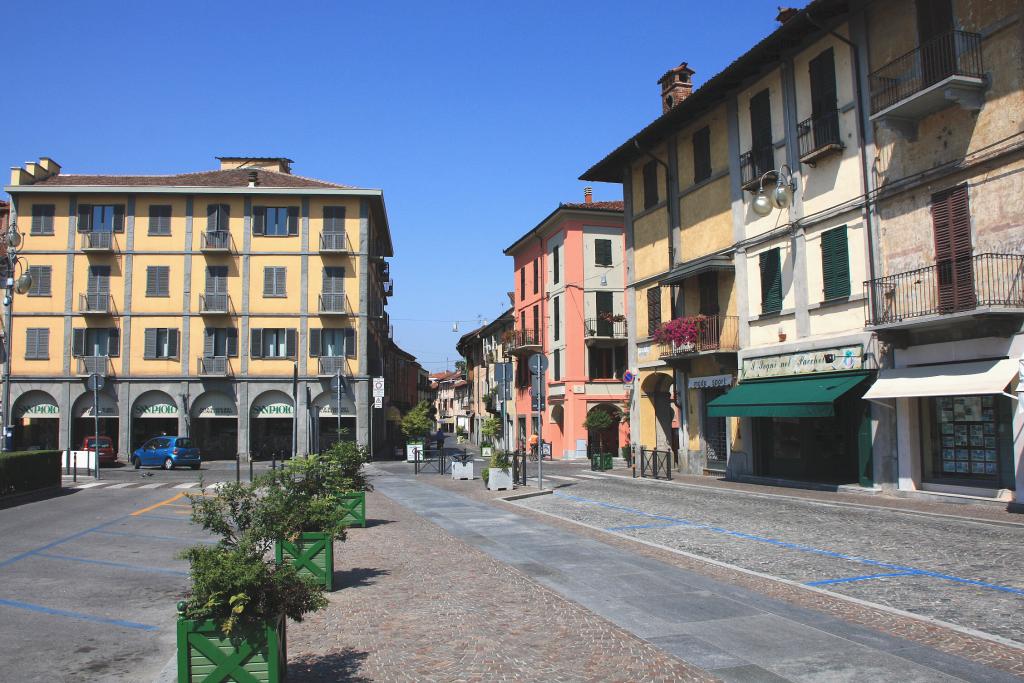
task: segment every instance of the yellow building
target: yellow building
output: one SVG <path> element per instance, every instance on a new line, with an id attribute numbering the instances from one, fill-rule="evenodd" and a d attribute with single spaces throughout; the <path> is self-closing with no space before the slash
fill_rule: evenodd
<path id="1" fill-rule="evenodd" d="M 381 373 L 382 346 L 389 336 L 385 303 L 392 289 L 385 260 L 393 252 L 382 192 L 294 176 L 289 159 L 221 157 L 219 170 L 171 175 L 70 175 L 49 157 L 11 170 L 11 223 L 23 237 L 20 266 L 32 274 L 32 289 L 15 297 L 11 343 L 11 417 L 16 448 L 78 448 L 91 430 L 97 409 L 102 433 L 111 437 L 122 460 L 151 435 L 192 435 L 206 458 L 314 451 L 336 438 L 339 411 L 348 436 L 366 444 L 371 433 L 368 378 Z M 96 402 L 85 384 L 91 373 L 105 378 Z M 384 435 L 382 411 L 375 411 L 373 428 L 375 443 Z M 342 388 L 339 406 L 330 378 L 340 375 Z"/>

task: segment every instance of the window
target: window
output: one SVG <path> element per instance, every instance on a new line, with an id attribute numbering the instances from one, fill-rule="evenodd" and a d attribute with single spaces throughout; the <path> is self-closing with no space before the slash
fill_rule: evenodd
<path id="1" fill-rule="evenodd" d="M 948 190 L 934 194 L 931 199 L 936 265 L 937 269 L 939 309 L 941 313 L 973 309 L 976 304 L 973 265 L 973 254 L 968 189 L 966 183 Z"/>
<path id="2" fill-rule="evenodd" d="M 535 337 L 535 343 L 540 343 L 540 332 L 541 328 L 540 324 L 539 305 L 534 305 L 532 308 L 533 325 L 533 329 Z"/>
<path id="3" fill-rule="evenodd" d="M 323 293 L 338 294 L 344 294 L 344 289 L 345 269 L 342 267 L 325 267 L 323 270 L 323 284 L 322 289 Z"/>
<path id="4" fill-rule="evenodd" d="M 658 191 L 658 166 L 656 161 L 652 160 L 644 165 L 642 170 L 643 182 L 643 205 L 645 210 L 654 207 L 659 202 Z"/>
<path id="5" fill-rule="evenodd" d="M 263 296 L 267 298 L 280 298 L 286 296 L 286 268 L 281 266 L 264 267 L 264 281 Z"/>
<path id="6" fill-rule="evenodd" d="M 706 126 L 693 134 L 692 138 L 693 156 L 694 183 L 697 183 L 710 177 L 712 173 L 711 161 L 710 138 L 710 128 Z"/>
<path id="7" fill-rule="evenodd" d="M 782 280 L 780 248 L 775 248 L 759 254 L 762 304 L 762 314 L 779 312 L 782 307 Z"/>
<path id="8" fill-rule="evenodd" d="M 812 126 L 814 149 L 820 149 L 828 145 L 840 143 L 836 80 L 833 48 L 829 48 L 809 62 L 809 73 L 812 114 Z"/>
<path id="9" fill-rule="evenodd" d="M 149 235 L 171 235 L 171 217 L 172 207 L 169 205 L 151 205 L 149 208 Z"/>
<path id="10" fill-rule="evenodd" d="M 124 205 L 92 205 L 84 204 L 78 206 L 78 232 L 85 232 L 108 233 L 115 232 L 124 232 Z"/>
<path id="11" fill-rule="evenodd" d="M 961 480 L 957 483 L 996 488 L 1012 486 L 1014 474 L 1013 461 L 1013 421 L 1012 412 L 1015 402 L 1011 402 L 998 395 L 951 396 L 921 398 L 919 404 L 923 481 Z"/>
<path id="12" fill-rule="evenodd" d="M 553 377 L 554 381 L 561 381 L 561 350 L 556 348 L 553 352 Z"/>
<path id="13" fill-rule="evenodd" d="M 348 357 L 352 358 L 356 356 L 355 330 L 351 328 L 324 329 L 316 329 L 310 330 L 309 345 L 309 356 L 314 357 Z"/>
<path id="14" fill-rule="evenodd" d="M 55 206 L 51 204 L 38 204 L 32 206 L 32 214 L 30 234 L 35 235 L 54 235 L 54 226 Z"/>
<path id="15" fill-rule="evenodd" d="M 648 336 L 653 336 L 661 325 L 662 320 L 661 315 L 661 290 L 660 286 L 655 286 L 648 289 L 646 293 L 647 299 L 648 325 Z"/>
<path id="16" fill-rule="evenodd" d="M 253 207 L 253 235 L 286 236 L 298 234 L 298 220 L 299 214 L 298 207 Z"/>
<path id="17" fill-rule="evenodd" d="M 146 271 L 146 297 L 169 297 L 169 266 L 147 266 Z"/>
<path id="18" fill-rule="evenodd" d="M 525 333 L 526 327 L 526 311 L 522 310 L 520 313 L 520 331 Z"/>
<path id="19" fill-rule="evenodd" d="M 26 341 L 25 359 L 30 360 L 44 360 L 49 358 L 49 334 L 50 330 L 46 328 L 27 328 Z"/>
<path id="20" fill-rule="evenodd" d="M 209 204 L 207 207 L 207 232 L 225 231 L 229 230 L 230 206 L 227 204 Z"/>
<path id="21" fill-rule="evenodd" d="M 296 330 L 292 328 L 270 328 L 258 329 L 251 330 L 251 338 L 250 357 L 255 358 L 294 358 L 296 353 Z"/>
<path id="22" fill-rule="evenodd" d="M 144 335 L 144 359 L 167 359 L 178 358 L 178 346 L 179 330 L 172 328 L 146 328 Z"/>
<path id="23" fill-rule="evenodd" d="M 110 266 L 90 266 L 89 269 L 87 283 L 87 292 L 90 298 L 90 307 L 95 301 L 98 305 L 105 302 L 105 297 L 109 296 L 110 286 Z"/>
<path id="24" fill-rule="evenodd" d="M 207 294 L 223 294 L 227 292 L 228 266 L 207 266 L 206 271 L 206 284 L 205 289 Z"/>
<path id="25" fill-rule="evenodd" d="M 755 179 L 774 168 L 774 153 L 772 135 L 772 128 L 769 90 L 765 89 L 753 96 L 750 101 L 751 141 L 752 160 Z"/>
<path id="26" fill-rule="evenodd" d="M 536 294 L 539 292 L 539 256 L 533 260 L 533 293 Z"/>
<path id="27" fill-rule="evenodd" d="M 594 243 L 595 265 L 600 266 L 612 266 L 612 241 L 609 239 L 595 239 Z"/>
<path id="28" fill-rule="evenodd" d="M 47 297 L 52 295 L 52 284 L 51 280 L 52 266 L 37 266 L 28 266 L 28 273 L 31 277 L 32 283 L 27 296 L 45 296 Z"/>
<path id="29" fill-rule="evenodd" d="M 526 270 L 525 266 L 520 269 L 520 300 L 525 299 L 526 289 Z"/>
<path id="30" fill-rule="evenodd" d="M 626 348 L 622 346 L 615 347 L 590 347 L 589 352 L 589 379 L 620 379 L 625 370 L 626 364 Z"/>
<path id="31" fill-rule="evenodd" d="M 560 281 L 560 245 L 555 245 L 552 250 L 552 280 L 553 284 L 558 284 Z"/>
<path id="32" fill-rule="evenodd" d="M 847 229 L 845 225 L 837 228 L 823 232 L 821 238 L 821 252 L 824 293 L 824 299 L 828 300 L 849 297 L 851 290 L 849 263 Z"/>
<path id="33" fill-rule="evenodd" d="M 716 271 L 702 273 L 698 276 L 698 280 L 700 303 L 700 313 L 709 316 L 717 315 L 720 311 L 718 293 L 718 275 Z"/>
<path id="34" fill-rule="evenodd" d="M 86 357 L 101 356 L 117 357 L 119 353 L 119 328 L 77 328 L 73 330 L 72 345 L 72 354 L 77 357 L 88 356 Z"/>
<path id="35" fill-rule="evenodd" d="M 208 358 L 217 357 L 238 357 L 238 332 L 236 328 L 232 327 L 227 328 L 206 328 L 204 338 L 204 357 Z"/>
<path id="36" fill-rule="evenodd" d="M 552 302 L 553 308 L 553 330 L 552 332 L 554 341 L 558 341 L 560 337 L 560 297 L 554 297 Z"/>
<path id="37" fill-rule="evenodd" d="M 324 220 L 323 232 L 335 234 L 346 232 L 344 224 L 345 218 L 345 207 L 341 206 L 325 206 L 323 210 Z"/>

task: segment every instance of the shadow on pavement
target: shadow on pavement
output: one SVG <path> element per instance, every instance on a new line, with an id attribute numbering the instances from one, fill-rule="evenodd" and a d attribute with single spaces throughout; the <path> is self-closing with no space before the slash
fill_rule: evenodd
<path id="1" fill-rule="evenodd" d="M 66 488 L 59 485 L 26 492 L 10 494 L 0 496 L 0 509 L 4 509 L 16 507 L 25 504 L 75 494 L 80 490 L 73 488 Z"/>
<path id="2" fill-rule="evenodd" d="M 394 523 L 395 520 L 377 519 L 366 519 L 366 528 L 370 528 L 389 524 Z"/>
<path id="3" fill-rule="evenodd" d="M 368 653 L 355 650 L 351 648 L 346 648 L 340 651 L 320 656 L 307 656 L 295 658 L 289 662 L 288 671 L 288 679 L 294 681 L 349 681 L 357 683 L 368 683 L 371 679 L 357 674 L 364 660 L 368 657 Z"/>
<path id="4" fill-rule="evenodd" d="M 336 571 L 333 573 L 335 590 L 336 591 L 346 588 L 351 588 L 372 585 L 378 577 L 390 575 L 390 571 L 372 568 L 352 568 L 352 569 L 340 571 Z"/>

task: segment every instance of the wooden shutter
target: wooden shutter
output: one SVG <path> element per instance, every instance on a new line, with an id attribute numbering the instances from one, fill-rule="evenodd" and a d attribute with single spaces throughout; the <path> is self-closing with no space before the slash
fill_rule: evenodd
<path id="1" fill-rule="evenodd" d="M 72 345 L 72 355 L 78 357 L 85 356 L 86 336 L 86 330 L 83 328 L 73 328 Z"/>
<path id="2" fill-rule="evenodd" d="M 276 296 L 276 292 L 275 288 L 276 284 L 276 267 L 269 266 L 264 268 L 264 280 L 263 297 L 271 297 Z"/>
<path id="3" fill-rule="evenodd" d="M 120 354 L 120 333 L 119 328 L 113 327 L 115 328 L 109 328 L 108 341 L 108 355 L 111 357 L 118 357 Z"/>
<path id="4" fill-rule="evenodd" d="M 309 357 L 319 357 L 321 353 L 322 329 L 309 329 Z"/>
<path id="5" fill-rule="evenodd" d="M 526 294 L 526 266 L 520 269 L 520 300 L 524 299 Z"/>
<path id="6" fill-rule="evenodd" d="M 323 270 L 323 282 L 322 286 L 324 294 L 344 294 L 344 281 L 345 269 L 342 267 L 325 267 Z"/>
<path id="7" fill-rule="evenodd" d="M 35 358 L 34 354 L 37 342 L 36 341 L 38 334 L 38 329 L 32 328 L 28 328 L 26 331 L 26 345 L 25 358 L 30 359 Z"/>
<path id="8" fill-rule="evenodd" d="M 829 48 L 809 62 L 809 72 L 811 96 L 812 116 L 817 118 L 826 113 L 833 111 L 837 108 L 837 92 L 833 48 Z"/>
<path id="9" fill-rule="evenodd" d="M 263 330 L 259 328 L 255 328 L 251 330 L 250 358 L 262 358 L 262 334 Z"/>
<path id="10" fill-rule="evenodd" d="M 210 358 L 214 356 L 215 348 L 215 337 L 216 331 L 212 328 L 205 328 L 204 335 L 203 358 Z"/>
<path id="11" fill-rule="evenodd" d="M 38 296 L 50 296 L 52 292 L 52 266 L 30 266 L 28 269 L 32 279 L 32 284 L 28 294 Z"/>
<path id="12" fill-rule="evenodd" d="M 266 215 L 266 207 L 253 207 L 252 220 L 252 231 L 253 235 L 265 235 Z"/>
<path id="13" fill-rule="evenodd" d="M 774 168 L 774 151 L 772 147 L 772 130 L 770 100 L 769 90 L 765 89 L 753 96 L 750 101 L 751 138 L 754 166 L 754 176 L 759 177 Z"/>
<path id="14" fill-rule="evenodd" d="M 643 205 L 645 210 L 654 206 L 659 202 L 658 191 L 658 169 L 656 161 L 652 160 L 644 165 L 642 169 L 643 189 L 644 194 L 643 201 Z"/>
<path id="15" fill-rule="evenodd" d="M 154 235 L 166 235 L 170 234 L 170 223 L 172 207 L 168 205 L 150 205 L 149 226 L 149 234 Z"/>
<path id="16" fill-rule="evenodd" d="M 297 331 L 293 328 L 286 329 L 286 356 L 290 358 L 295 358 L 297 355 Z"/>
<path id="17" fill-rule="evenodd" d="M 535 341 L 539 343 L 540 324 L 539 305 L 535 304 L 532 308 L 533 318 L 533 329 L 535 336 Z"/>
<path id="18" fill-rule="evenodd" d="M 760 253 L 760 269 L 762 304 L 762 313 L 772 313 L 780 311 L 782 307 L 782 290 L 780 252 L 779 247 Z"/>
<path id="19" fill-rule="evenodd" d="M 821 239 L 822 269 L 825 300 L 849 297 L 851 290 L 849 266 L 847 227 L 845 226 L 823 232 Z"/>
<path id="20" fill-rule="evenodd" d="M 341 206 L 328 206 L 324 208 L 324 232 L 336 234 L 344 232 L 345 207 Z"/>
<path id="21" fill-rule="evenodd" d="M 939 312 L 945 313 L 973 309 L 976 304 L 973 271 L 973 247 L 971 235 L 969 202 L 967 185 L 963 184 L 932 196 L 932 212 L 938 287 Z"/>
<path id="22" fill-rule="evenodd" d="M 157 355 L 157 328 L 146 328 L 144 332 L 144 359 L 155 359 Z"/>
<path id="23" fill-rule="evenodd" d="M 707 179 L 712 174 L 710 151 L 710 128 L 706 126 L 693 134 L 692 138 L 693 158 L 694 183 Z"/>
<path id="24" fill-rule="evenodd" d="M 121 204 L 117 205 L 113 205 L 112 226 L 112 231 L 116 233 L 124 233 L 125 206 Z"/>
<path id="25" fill-rule="evenodd" d="M 298 235 L 299 215 L 299 207 L 288 207 L 287 212 L 287 223 L 288 235 L 293 236 Z"/>
<path id="26" fill-rule="evenodd" d="M 661 314 L 661 290 L 660 286 L 655 286 L 648 289 L 646 293 L 647 299 L 648 329 L 648 335 L 654 335 L 662 323 Z"/>
<path id="27" fill-rule="evenodd" d="M 720 314 L 718 283 L 718 275 L 716 271 L 702 272 L 698 277 L 698 281 L 700 300 L 700 313 L 709 316 Z"/>
<path id="28" fill-rule="evenodd" d="M 206 275 L 206 293 L 210 294 L 217 293 L 227 293 L 227 266 L 207 266 Z"/>
<path id="29" fill-rule="evenodd" d="M 226 355 L 229 357 L 237 357 L 239 352 L 238 349 L 238 331 L 236 327 L 231 327 L 225 329 L 226 335 L 226 341 L 225 345 L 226 349 Z"/>
<path id="30" fill-rule="evenodd" d="M 553 336 L 553 340 L 558 341 L 560 338 L 560 297 L 553 297 L 553 328 L 552 332 Z"/>
<path id="31" fill-rule="evenodd" d="M 92 206 L 87 204 L 82 204 L 78 206 L 78 211 L 77 232 L 90 232 L 92 228 Z"/>
<path id="32" fill-rule="evenodd" d="M 536 294 L 539 292 L 539 257 L 533 260 L 533 293 Z"/>
<path id="33" fill-rule="evenodd" d="M 560 245 L 554 245 L 552 252 L 552 280 L 554 284 L 558 284 L 560 280 Z"/>
<path id="34" fill-rule="evenodd" d="M 53 234 L 54 226 L 55 206 L 51 204 L 32 205 L 31 234 Z"/>
<path id="35" fill-rule="evenodd" d="M 88 293 L 102 295 L 109 294 L 109 288 L 110 266 L 90 266 L 87 284 Z"/>
<path id="36" fill-rule="evenodd" d="M 47 359 L 49 356 L 48 352 L 49 340 L 49 328 L 30 328 L 27 330 L 26 349 L 25 357 L 28 359 Z"/>
<path id="37" fill-rule="evenodd" d="M 608 266 L 612 265 L 612 255 L 611 240 L 607 239 L 595 239 L 595 265 L 602 266 Z"/>
<path id="38" fill-rule="evenodd" d="M 179 358 L 179 342 L 180 334 L 178 328 L 171 328 L 167 330 L 168 344 L 168 356 L 171 358 Z"/>
<path id="39" fill-rule="evenodd" d="M 344 328 L 344 334 L 345 356 L 352 358 L 356 357 L 356 347 L 355 330 L 352 328 Z"/>
<path id="40" fill-rule="evenodd" d="M 560 349 L 555 349 L 553 352 L 553 368 L 554 366 L 553 375 L 555 381 L 560 380 L 561 376 L 561 356 Z"/>

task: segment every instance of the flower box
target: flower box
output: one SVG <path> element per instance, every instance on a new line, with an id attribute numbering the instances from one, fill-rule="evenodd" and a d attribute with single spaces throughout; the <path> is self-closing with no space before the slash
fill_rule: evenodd
<path id="1" fill-rule="evenodd" d="M 269 683 L 278 683 L 287 679 L 286 625 L 284 615 L 263 623 L 262 628 L 255 628 L 227 636 L 210 620 L 192 620 L 179 617 L 177 624 L 177 666 L 179 683 L 218 683 L 229 680 L 240 681 L 265 681 Z"/>
<path id="2" fill-rule="evenodd" d="M 488 468 L 487 488 L 492 491 L 499 490 L 513 490 L 513 482 L 511 468 Z"/>
<path id="3" fill-rule="evenodd" d="M 324 586 L 327 591 L 333 590 L 333 539 L 321 532 L 303 532 L 296 541 L 278 540 L 275 544 L 275 560 L 278 564 L 289 563 L 295 565 L 298 569 L 300 574 L 311 576 L 318 584 Z"/>
<path id="4" fill-rule="evenodd" d="M 347 526 L 353 526 L 358 525 L 364 528 L 366 527 L 366 512 L 365 491 L 350 492 L 337 494 L 337 499 L 346 512 L 346 516 L 342 522 Z"/>

